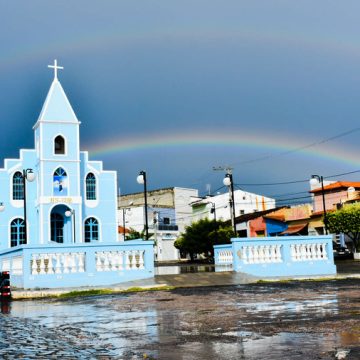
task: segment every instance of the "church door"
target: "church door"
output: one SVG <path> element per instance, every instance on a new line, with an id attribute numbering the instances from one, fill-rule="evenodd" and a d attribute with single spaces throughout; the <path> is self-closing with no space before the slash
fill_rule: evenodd
<path id="1" fill-rule="evenodd" d="M 58 243 L 63 243 L 64 241 L 64 218 L 61 214 L 55 213 L 51 213 L 51 241 L 54 241 Z"/>

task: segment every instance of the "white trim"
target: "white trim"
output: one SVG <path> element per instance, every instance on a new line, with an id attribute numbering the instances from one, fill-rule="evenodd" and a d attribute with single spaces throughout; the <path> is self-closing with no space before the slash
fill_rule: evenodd
<path id="1" fill-rule="evenodd" d="M 60 202 L 59 203 L 55 203 L 54 205 L 49 207 L 47 216 L 48 222 L 47 230 L 48 236 L 47 235 L 48 241 L 49 244 L 52 240 L 51 239 L 51 214 L 54 208 L 58 206 L 63 206 L 69 209 L 70 210 L 74 210 L 76 211 L 77 210 L 69 206 L 69 204 Z M 71 229 L 71 240 L 73 236 L 73 229 Z M 77 233 L 76 228 L 77 230 L 76 222 L 75 224 L 75 232 Z M 75 211 L 75 217 L 77 218 L 77 214 Z M 73 241 L 69 243 L 72 244 L 73 242 Z M 63 244 L 66 244 L 64 241 Z M 65 215 L 64 213 L 64 217 L 65 219 Z"/>
<path id="2" fill-rule="evenodd" d="M 90 171 L 86 173 L 83 182 L 84 192 L 85 206 L 90 208 L 94 208 L 98 206 L 99 202 L 99 180 L 98 176 L 91 171 Z M 94 200 L 88 200 L 87 197 L 86 178 L 90 173 L 94 175 L 95 179 L 95 187 L 96 195 L 95 193 L 96 199 Z"/>
<path id="3" fill-rule="evenodd" d="M 15 173 L 19 172 L 21 175 L 22 177 L 23 175 L 23 174 L 21 170 L 20 171 L 21 167 L 20 169 L 16 169 L 11 175 L 10 173 L 8 177 L 9 181 L 9 188 L 10 202 L 11 206 L 15 207 L 16 208 L 23 208 L 24 206 L 24 199 L 13 199 L 13 180 Z"/>
<path id="4" fill-rule="evenodd" d="M 51 173 L 51 185 L 52 197 L 62 197 L 66 198 L 67 197 L 71 197 L 69 196 L 70 192 L 70 189 L 69 172 L 61 163 L 57 164 L 55 168 L 54 167 Z M 61 168 L 65 171 L 67 179 L 67 194 L 69 195 L 63 196 L 56 196 L 54 195 L 54 191 L 53 180 L 55 171 L 59 168 Z"/>
<path id="5" fill-rule="evenodd" d="M 67 120 L 63 119 L 65 120 L 38 120 L 34 126 L 33 125 L 33 130 L 36 130 L 41 124 L 45 124 L 49 123 L 52 124 L 56 124 L 67 125 L 65 124 L 74 125 L 79 125 L 82 123 L 78 120 L 79 121 L 71 121 Z"/>
<path id="6" fill-rule="evenodd" d="M 38 225 L 40 229 L 40 244 L 44 244 L 44 225 L 46 222 L 45 223 L 43 217 L 44 211 L 43 206 L 40 206 L 40 209 L 39 214 L 40 218 L 37 220 L 41 219 L 40 220 Z"/>
<path id="7" fill-rule="evenodd" d="M 100 171 L 99 171 L 92 166 L 88 164 L 87 163 L 87 167 L 89 170 L 88 174 L 90 172 L 96 173 L 96 175 L 98 175 L 102 172 Z M 86 179 L 86 176 L 85 177 Z"/>
<path id="8" fill-rule="evenodd" d="M 20 171 L 22 174 L 22 162 L 19 162 L 19 163 L 13 166 L 9 169 L 7 171 L 8 174 L 15 173 L 16 170 Z"/>
<path id="9" fill-rule="evenodd" d="M 14 248 L 16 247 L 11 247 L 11 222 L 16 219 L 22 219 L 24 222 L 24 216 L 18 216 L 16 215 L 10 218 L 9 217 L 8 224 L 8 249 Z M 24 239 L 27 241 L 29 238 L 29 225 L 28 227 L 29 222 L 27 220 L 26 226 L 27 224 L 26 230 L 27 228 L 26 236 L 27 234 L 28 239 Z M 29 242 L 31 241 L 27 242 L 25 243 L 27 244 L 31 243 Z"/>
<path id="10" fill-rule="evenodd" d="M 69 155 L 68 154 L 67 150 L 68 148 L 67 144 L 68 142 L 66 138 L 62 133 L 59 133 L 54 135 L 52 140 L 53 150 L 53 156 L 58 157 L 65 156 Z M 59 136 L 63 138 L 64 142 L 64 153 L 62 154 L 56 154 L 55 151 L 55 139 Z"/>
<path id="11" fill-rule="evenodd" d="M 83 241 L 85 244 L 85 223 L 87 219 L 91 218 L 95 218 L 98 222 L 98 228 L 99 238 L 98 243 L 103 242 L 102 233 L 102 226 L 101 222 L 97 216 L 92 215 L 88 215 L 83 221 L 83 227 L 84 231 L 83 236 Z M 90 242 L 90 244 L 92 243 L 96 243 L 95 240 L 94 242 Z"/>
<path id="12" fill-rule="evenodd" d="M 81 161 L 79 160 L 73 160 L 65 159 L 61 159 L 61 162 L 74 163 L 78 163 Z M 41 159 L 42 162 L 55 162 L 59 161 L 59 159 Z M 63 156 L 62 154 L 61 156 Z"/>
<path id="13" fill-rule="evenodd" d="M 82 204 L 82 197 L 80 196 L 40 196 L 37 200 L 36 205 L 41 205 L 52 204 L 50 203 L 56 204 L 63 203 L 68 205 L 69 207 L 69 204 Z"/>
<path id="14" fill-rule="evenodd" d="M 118 238 L 118 195 L 117 191 L 118 187 L 117 178 L 117 172 L 115 172 L 114 187 L 115 187 L 114 192 L 115 199 L 114 200 L 114 204 L 115 210 L 114 208 L 115 222 L 115 241 L 119 241 Z M 124 230 L 124 241 L 125 239 L 125 234 L 126 236 L 125 229 Z"/>
<path id="15" fill-rule="evenodd" d="M 79 124 L 79 122 L 73 109 L 69 101 L 61 84 L 58 80 L 59 79 L 54 79 L 51 85 L 45 101 L 38 119 L 36 123 L 33 127 L 33 131 L 34 130 L 40 125 L 38 124 L 43 122 L 50 123 L 48 122 L 56 123 L 61 123 L 62 125 L 66 123 L 72 123 Z M 43 120 L 43 116 L 47 111 L 48 106 L 56 85 L 58 85 L 60 91 L 65 99 L 65 101 L 70 110 L 70 112 L 73 118 L 69 122 L 64 119 L 55 121 Z M 77 119 L 74 122 L 73 119 Z"/>

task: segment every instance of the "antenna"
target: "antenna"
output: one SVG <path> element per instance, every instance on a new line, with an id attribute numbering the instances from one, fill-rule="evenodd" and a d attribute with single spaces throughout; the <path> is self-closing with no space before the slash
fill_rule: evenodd
<path id="1" fill-rule="evenodd" d="M 229 174 L 231 174 L 233 169 L 234 169 L 234 168 L 228 165 L 224 165 L 226 166 L 213 166 L 213 171 L 225 171 Z"/>
<path id="2" fill-rule="evenodd" d="M 211 195 L 211 184 L 206 184 L 206 190 L 208 193 L 208 195 Z"/>

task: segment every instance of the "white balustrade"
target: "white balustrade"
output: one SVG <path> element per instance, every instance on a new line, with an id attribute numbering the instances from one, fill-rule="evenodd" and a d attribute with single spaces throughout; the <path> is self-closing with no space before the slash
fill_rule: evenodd
<path id="1" fill-rule="evenodd" d="M 291 245 L 291 260 L 295 262 L 296 261 L 305 261 L 327 260 L 328 258 L 326 250 L 326 243 L 303 243 L 301 244 Z"/>
<path id="2" fill-rule="evenodd" d="M 72 253 L 66 253 L 54 253 L 32 254 L 30 262 L 31 270 L 31 275 L 40 275 L 61 274 L 76 273 L 85 271 L 85 253 L 76 252 Z"/>
<path id="3" fill-rule="evenodd" d="M 281 249 L 281 245 L 255 245 L 253 246 L 250 245 L 246 246 L 241 246 L 240 256 L 241 260 L 246 264 L 272 263 L 282 262 Z"/>
<path id="4" fill-rule="evenodd" d="M 12 258 L 12 269 L 11 271 L 12 275 L 22 275 L 23 273 L 23 259 L 21 256 L 17 256 Z"/>
<path id="5" fill-rule="evenodd" d="M 230 250 L 220 250 L 218 253 L 218 264 L 232 264 L 233 258 L 232 251 Z"/>
<path id="6" fill-rule="evenodd" d="M 132 251 L 104 251 L 96 253 L 96 270 L 108 272 L 109 271 L 116 271 L 123 270 L 124 266 L 124 255 L 125 257 L 125 268 L 128 270 L 141 270 L 145 268 L 145 251 L 141 250 L 134 250 Z"/>

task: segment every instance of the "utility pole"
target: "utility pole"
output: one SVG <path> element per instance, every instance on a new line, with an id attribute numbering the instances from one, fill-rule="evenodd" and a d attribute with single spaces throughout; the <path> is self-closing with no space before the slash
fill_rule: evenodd
<path id="1" fill-rule="evenodd" d="M 215 171 L 224 171 L 225 169 L 226 173 L 225 177 L 223 180 L 224 185 L 228 187 L 229 193 L 230 214 L 233 230 L 236 237 L 235 211 L 234 190 L 232 172 L 233 168 L 229 166 L 219 166 L 217 167 L 213 167 L 214 172 Z"/>

